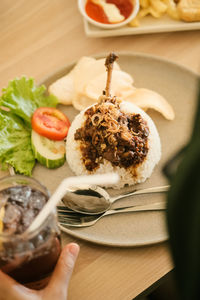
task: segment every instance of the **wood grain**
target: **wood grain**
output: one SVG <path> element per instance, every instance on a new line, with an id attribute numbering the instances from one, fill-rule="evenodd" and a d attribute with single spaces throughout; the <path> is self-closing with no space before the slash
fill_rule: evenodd
<path id="1" fill-rule="evenodd" d="M 91 55 L 104 52 L 114 51 L 118 52 L 122 51 L 141 52 L 160 56 L 183 65 L 197 72 L 200 70 L 200 31 L 156 34 L 136 36 L 105 38 L 98 39 L 85 37 L 82 20 L 78 11 L 76 1 L 66 0 L 34 0 L 30 1 L 24 0 L 1 0 L 0 5 L 0 88 L 4 87 L 10 79 L 24 74 L 35 78 L 39 82 L 67 64 L 85 55 Z M 131 300 L 157 281 L 173 268 L 167 243 L 146 247 L 123 249 L 99 246 L 78 240 L 81 250 L 70 285 L 69 294 L 69 300 L 85 299 L 101 300 Z M 76 240 L 68 235 L 63 235 L 63 244 Z"/>

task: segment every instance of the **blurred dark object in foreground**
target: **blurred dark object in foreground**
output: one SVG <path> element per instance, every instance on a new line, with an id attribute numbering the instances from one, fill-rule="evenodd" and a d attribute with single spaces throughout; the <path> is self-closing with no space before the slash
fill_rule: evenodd
<path id="1" fill-rule="evenodd" d="M 183 149 L 164 167 L 164 172 L 169 179 L 171 186 L 168 196 L 167 218 L 171 250 L 175 266 L 175 276 L 181 300 L 200 300 L 200 214 L 200 79 L 199 81 L 199 92 L 197 104 L 197 110 L 192 134 L 190 140 L 184 149 Z"/>

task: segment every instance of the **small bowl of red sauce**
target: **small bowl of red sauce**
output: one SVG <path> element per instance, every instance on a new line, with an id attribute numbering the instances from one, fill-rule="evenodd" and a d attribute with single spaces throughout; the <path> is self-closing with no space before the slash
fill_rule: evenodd
<path id="1" fill-rule="evenodd" d="M 84 18 L 89 22 L 96 26 L 106 29 L 110 29 L 120 27 L 125 25 L 135 18 L 139 10 L 139 0 L 78 0 L 79 9 Z"/>

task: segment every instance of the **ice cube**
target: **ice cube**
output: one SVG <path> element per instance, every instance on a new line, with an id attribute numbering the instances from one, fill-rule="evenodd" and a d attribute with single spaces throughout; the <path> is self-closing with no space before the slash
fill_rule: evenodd
<path id="1" fill-rule="evenodd" d="M 38 247 L 44 243 L 44 240 L 42 234 L 40 234 L 37 236 L 36 243 L 36 247 Z"/>
<path id="2" fill-rule="evenodd" d="M 18 203 L 24 207 L 27 207 L 29 200 L 29 199 L 31 195 L 31 191 L 32 191 L 30 187 L 29 186 L 25 186 L 23 187 L 16 187 L 11 189 L 11 192 L 10 197 L 11 201 L 14 201 Z"/>
<path id="3" fill-rule="evenodd" d="M 19 222 L 19 221 L 21 217 L 21 213 L 20 209 L 18 209 L 17 205 L 14 205 L 9 203 L 9 204 L 6 205 L 5 213 L 3 221 L 6 224 L 10 224 L 15 222 Z"/>
<path id="4" fill-rule="evenodd" d="M 40 192 L 39 191 L 35 191 L 33 192 L 32 192 L 29 202 L 29 208 L 36 209 L 39 211 L 42 209 L 46 202 L 46 196 Z"/>
<path id="5" fill-rule="evenodd" d="M 12 222 L 14 223 L 9 223 L 9 226 L 7 223 L 4 229 L 4 233 L 8 234 L 12 234 L 16 233 L 18 225 L 18 223 L 16 222 Z"/>
<path id="6" fill-rule="evenodd" d="M 25 228 L 28 228 L 33 221 L 35 216 L 34 211 L 30 209 L 28 210 L 27 210 L 23 213 L 22 222 Z"/>

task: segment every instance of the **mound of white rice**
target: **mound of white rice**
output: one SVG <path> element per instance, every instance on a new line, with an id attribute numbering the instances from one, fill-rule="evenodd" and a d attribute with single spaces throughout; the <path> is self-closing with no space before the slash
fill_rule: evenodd
<path id="1" fill-rule="evenodd" d="M 72 123 L 68 133 L 66 147 L 66 155 L 67 161 L 69 165 L 73 172 L 77 175 L 82 175 L 98 173 L 101 174 L 109 172 L 116 172 L 120 175 L 120 180 L 118 184 L 112 187 L 117 189 L 121 188 L 125 185 L 132 185 L 138 183 L 144 182 L 148 177 L 150 177 L 156 164 L 159 162 L 161 155 L 161 147 L 159 135 L 155 125 L 151 118 L 142 110 L 134 104 L 127 102 L 122 102 L 120 105 L 121 112 L 128 113 L 140 114 L 144 120 L 146 120 L 149 129 L 148 144 L 149 149 L 146 157 L 143 162 L 133 167 L 132 166 L 126 169 L 118 166 L 114 166 L 107 160 L 105 158 L 103 162 L 95 171 L 91 172 L 86 169 L 84 164 L 82 160 L 82 154 L 80 148 L 80 141 L 74 139 L 74 135 L 77 129 L 83 127 L 86 117 L 84 114 L 85 110 L 82 111 L 77 115 Z"/>

